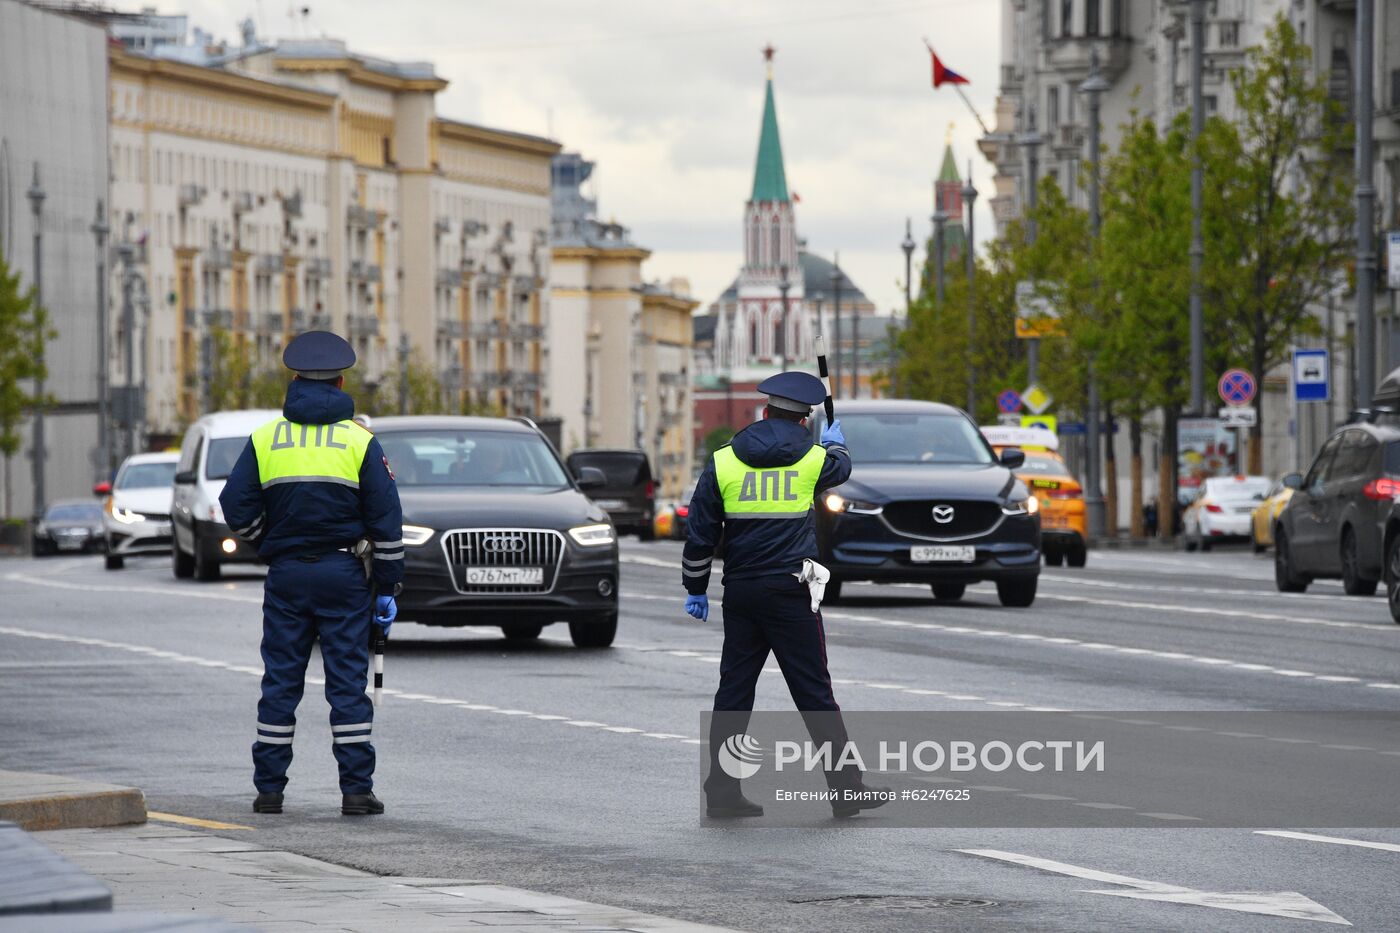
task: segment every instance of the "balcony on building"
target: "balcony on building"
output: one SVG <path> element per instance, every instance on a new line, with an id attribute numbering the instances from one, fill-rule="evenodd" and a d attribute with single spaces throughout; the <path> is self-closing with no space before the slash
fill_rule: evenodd
<path id="1" fill-rule="evenodd" d="M 494 372 L 473 372 L 470 377 L 470 386 L 477 389 L 487 389 L 502 388 L 508 385 L 510 380 L 510 373 Z"/>
<path id="2" fill-rule="evenodd" d="M 438 321 L 437 328 L 437 333 L 440 338 L 447 339 L 461 339 L 466 334 L 466 328 L 460 320 L 452 319 Z"/>
<path id="3" fill-rule="evenodd" d="M 331 277 L 331 260 L 327 257 L 310 257 L 305 262 L 306 275 L 308 279 L 327 279 Z"/>
<path id="4" fill-rule="evenodd" d="M 233 311 L 225 309 L 206 309 L 203 313 L 204 324 L 212 328 L 231 329 L 233 325 Z"/>
<path id="5" fill-rule="evenodd" d="M 284 269 L 283 256 L 279 253 L 264 253 L 257 256 L 255 261 L 254 268 L 257 275 L 269 277 L 280 273 Z"/>
<path id="6" fill-rule="evenodd" d="M 332 327 L 331 317 L 329 313 L 323 312 L 316 312 L 311 315 L 308 330 L 330 330 Z"/>
<path id="7" fill-rule="evenodd" d="M 522 298 L 532 293 L 535 289 L 537 281 L 534 275 L 517 275 L 513 277 L 513 290 L 516 295 Z"/>
<path id="8" fill-rule="evenodd" d="M 541 383 L 540 374 L 535 372 L 514 372 L 509 375 L 509 381 L 512 387 L 517 389 L 536 390 L 540 387 Z"/>
<path id="9" fill-rule="evenodd" d="M 1070 83 L 1081 83 L 1088 78 L 1092 53 L 1097 50 L 1101 73 L 1111 84 L 1128 68 L 1131 59 L 1132 41 L 1128 36 L 1094 36 L 1072 35 L 1054 38 L 1046 43 L 1046 63 Z"/>
<path id="10" fill-rule="evenodd" d="M 506 327 L 503 321 L 494 319 L 489 321 L 475 324 L 471 326 L 471 337 L 478 339 L 504 339 L 507 334 Z"/>
<path id="11" fill-rule="evenodd" d="M 436 286 L 443 289 L 453 289 L 461 287 L 463 274 L 460 268 L 439 268 L 436 272 Z"/>
<path id="12" fill-rule="evenodd" d="M 292 331 L 299 332 L 305 328 L 307 319 L 307 314 L 305 310 L 300 308 L 293 308 L 290 313 L 290 327 Z"/>
<path id="13" fill-rule="evenodd" d="M 364 260 L 352 260 L 350 264 L 349 276 L 351 280 L 369 283 L 377 283 L 382 281 L 382 273 L 379 266 Z"/>
<path id="14" fill-rule="evenodd" d="M 510 338 L 517 341 L 534 340 L 538 340 L 542 338 L 543 334 L 543 327 L 539 325 L 529 324 L 512 324 L 509 329 Z"/>
<path id="15" fill-rule="evenodd" d="M 347 329 L 351 337 L 378 337 L 380 333 L 380 322 L 378 317 L 374 315 L 349 315 L 347 319 Z"/>
<path id="16" fill-rule="evenodd" d="M 369 229 L 376 228 L 384 217 L 382 213 L 357 204 L 352 204 L 347 210 L 347 224 L 354 228 Z"/>
<path id="17" fill-rule="evenodd" d="M 216 246 L 212 246 L 203 251 L 202 258 L 204 270 L 226 270 L 232 268 L 232 254 L 229 250 Z"/>
<path id="18" fill-rule="evenodd" d="M 279 333 L 284 329 L 285 319 L 283 313 L 279 311 L 269 311 L 263 313 L 258 320 L 259 325 L 258 329 L 260 333 L 266 334 Z"/>
<path id="19" fill-rule="evenodd" d="M 197 328 L 199 318 L 197 310 L 193 308 L 185 308 L 183 311 L 183 323 L 185 328 L 192 329 Z"/>

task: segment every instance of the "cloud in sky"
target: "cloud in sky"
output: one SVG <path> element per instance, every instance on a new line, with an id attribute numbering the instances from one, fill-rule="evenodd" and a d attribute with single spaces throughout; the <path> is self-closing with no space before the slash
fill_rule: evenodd
<path id="1" fill-rule="evenodd" d="M 916 241 L 929 236 L 933 184 L 948 131 L 961 168 L 971 159 L 978 192 L 978 232 L 993 228 L 986 206 L 993 171 L 974 147 L 979 128 L 950 87 L 932 91 L 925 35 L 947 63 L 972 81 L 966 92 L 985 120 L 991 120 L 998 77 L 1000 4 L 992 0 L 762 0 L 716 0 L 702 5 L 665 0 L 521 0 L 400 0 L 393 4 L 356 0 L 310 3 L 310 16 L 293 18 L 278 0 L 157 0 L 161 13 L 187 12 L 193 25 L 235 42 L 238 20 L 251 15 L 264 39 L 318 34 L 345 40 L 354 51 L 388 58 L 431 61 L 450 85 L 437 99 L 440 114 L 554 138 L 599 164 L 594 176 L 601 214 L 630 226 L 635 240 L 655 251 L 644 272 L 651 278 L 686 277 L 707 306 L 730 281 L 740 264 L 742 207 L 750 187 L 760 122 L 764 68 L 759 50 L 769 41 L 776 47 L 775 90 L 789 184 L 802 198 L 797 210 L 799 232 L 818 253 L 841 252 L 843 266 L 882 310 L 902 305 L 904 221 L 912 216 Z"/>

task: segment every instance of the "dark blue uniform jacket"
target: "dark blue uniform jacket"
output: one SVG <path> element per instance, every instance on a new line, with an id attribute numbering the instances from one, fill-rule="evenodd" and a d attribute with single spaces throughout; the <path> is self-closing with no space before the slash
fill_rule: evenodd
<path id="1" fill-rule="evenodd" d="M 724 580 L 800 572 L 803 560 L 818 558 L 815 511 L 800 520 L 787 518 L 724 523 L 725 511 L 711 457 L 700 477 L 689 506 L 688 534 L 683 557 L 683 583 L 690 594 L 706 593 L 713 556 L 721 534 L 725 531 Z M 733 437 L 731 445 L 740 461 L 754 468 L 772 468 L 796 464 L 810 449 L 813 443 L 808 427 L 780 419 L 769 419 L 753 423 Z M 817 486 L 817 493 L 846 482 L 851 473 L 851 458 L 845 447 L 827 444 L 827 454 Z"/>
<path id="2" fill-rule="evenodd" d="M 261 558 L 270 563 L 282 557 L 319 555 L 352 545 L 366 536 L 374 543 L 374 579 L 381 593 L 388 593 L 403 577 L 402 515 L 398 493 L 386 458 L 377 439 L 371 439 L 360 467 L 358 490 L 344 484 L 313 481 L 275 484 L 262 489 L 256 454 L 251 439 L 239 457 L 219 498 L 228 527 L 256 547 Z M 331 424 L 353 418 L 353 398 L 328 383 L 295 379 L 289 386 L 282 415 L 295 424 Z"/>

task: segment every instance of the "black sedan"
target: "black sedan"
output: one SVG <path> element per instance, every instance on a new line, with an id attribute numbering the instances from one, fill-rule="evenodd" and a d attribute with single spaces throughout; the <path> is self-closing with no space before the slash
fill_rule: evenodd
<path id="1" fill-rule="evenodd" d="M 32 535 L 32 553 L 36 556 L 59 553 L 92 553 L 104 550 L 101 504 L 89 499 L 55 501 L 46 508 L 42 516 L 35 524 Z"/>
<path id="2" fill-rule="evenodd" d="M 960 600 L 968 584 L 993 581 L 1003 606 L 1027 607 L 1035 600 L 1041 556 L 1041 535 L 1037 501 L 1012 471 L 1024 461 L 1022 452 L 1010 447 L 998 457 L 963 411 L 943 404 L 918 401 L 872 400 L 839 403 L 837 412 L 855 465 L 850 481 L 821 495 L 817 507 L 821 562 L 833 573 L 827 596 L 839 598 L 843 581 L 929 584 L 937 600 Z"/>
<path id="3" fill-rule="evenodd" d="M 605 512 L 589 500 L 583 490 L 602 486 L 605 478 L 594 469 L 583 468 L 577 478 L 568 473 L 553 447 L 534 425 L 522 419 L 423 416 L 376 419 L 372 425 L 395 475 L 404 513 L 405 585 L 398 602 L 400 619 L 436 626 L 499 626 L 510 639 L 536 639 L 546 624 L 567 621 L 573 641 L 578 647 L 607 647 L 614 640 L 618 615 L 618 552 L 616 534 Z"/>

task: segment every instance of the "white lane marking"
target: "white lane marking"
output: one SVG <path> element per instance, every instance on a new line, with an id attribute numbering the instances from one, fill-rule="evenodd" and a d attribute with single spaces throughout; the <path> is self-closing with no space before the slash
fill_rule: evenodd
<path id="1" fill-rule="evenodd" d="M 1400 844 L 1351 839 L 1347 838 L 1291 831 L 1255 831 L 1255 834 L 1269 836 L 1305 841 L 1342 845 L 1392 852 L 1400 852 Z"/>
<path id="2" fill-rule="evenodd" d="M 1135 601 L 1097 598 L 1040 592 L 1038 598 L 1117 608 L 1137 609 L 1189 615 L 1203 615 L 1292 624 L 1378 631 L 1387 631 L 1388 627 L 1380 622 L 1372 623 L 1333 620 L 1215 607 L 1205 607 L 1161 604 Z"/>
<path id="3" fill-rule="evenodd" d="M 1273 590 L 1245 590 L 1216 587 L 1202 587 L 1183 584 L 1179 586 L 1169 586 L 1116 582 L 1042 571 L 1041 583 L 1066 584 L 1089 587 L 1140 592 L 1144 591 L 1191 595 L 1222 595 L 1247 598 L 1264 597 L 1295 601 L 1325 601 L 1335 606 L 1340 598 L 1338 594 L 1304 593 L 1284 593 Z M 1366 607 L 1368 601 L 1362 599 L 1353 601 L 1359 606 Z"/>
<path id="4" fill-rule="evenodd" d="M 959 853 L 1005 862 L 1094 882 L 1119 885 L 1133 890 L 1089 890 L 1082 893 L 1096 894 L 1213 908 L 1345 925 L 1351 925 L 1348 921 L 1298 892 L 1213 892 L 1130 877 L 1022 854 L 992 849 L 957 849 Z"/>
<path id="5" fill-rule="evenodd" d="M 18 637 L 103 648 L 142 655 L 158 660 L 225 670 L 260 677 L 264 674 L 261 668 L 179 653 L 152 647 L 89 637 L 65 635 L 0 625 L 0 633 Z M 647 735 L 652 738 L 672 735 L 668 733 L 648 733 L 639 728 L 620 726 L 588 720 L 578 720 L 555 714 L 547 714 L 512 708 L 506 708 L 425 694 L 403 692 L 384 687 L 383 694 L 387 697 L 396 697 L 401 700 L 417 701 L 435 705 L 450 706 L 466 710 L 602 730 L 619 734 Z M 699 744 L 699 740 L 677 735 L 671 739 L 687 744 Z M 309 684 L 322 685 L 324 680 L 308 676 L 305 681 Z"/>
<path id="6" fill-rule="evenodd" d="M 1060 645 L 1076 649 L 1123 654 L 1129 656 L 1188 662 L 1254 673 L 1264 673 L 1302 680 L 1319 681 L 1322 675 L 1312 672 L 1221 658 L 1201 656 L 1100 642 L 1087 642 L 1079 639 L 993 629 L 945 625 L 940 623 L 894 620 L 829 610 L 823 612 L 823 619 L 874 625 L 994 638 L 1009 638 Z M 1400 682 L 1368 682 L 1344 674 L 1344 679 L 1328 683 L 1353 683 L 1376 689 L 1400 690 Z M 628 599 L 674 601 L 674 597 L 624 591 L 622 595 Z"/>
<path id="7" fill-rule="evenodd" d="M 229 591 L 195 585 L 185 586 L 121 586 L 86 584 L 54 580 L 30 574 L 10 573 L 5 575 L 5 579 L 33 585 L 72 591 L 102 593 L 131 593 L 208 599 L 262 605 L 262 596 L 241 596 Z"/>

